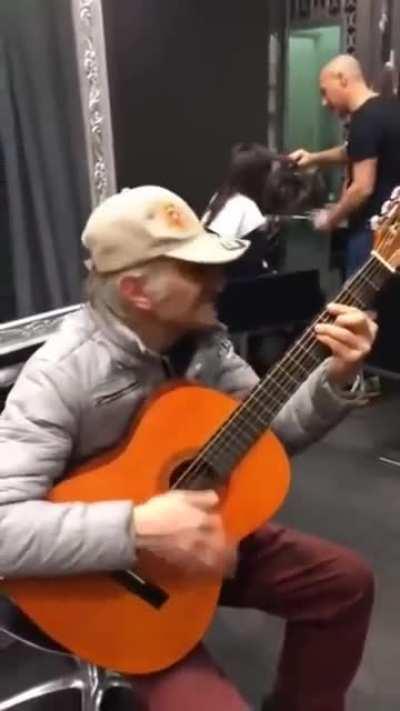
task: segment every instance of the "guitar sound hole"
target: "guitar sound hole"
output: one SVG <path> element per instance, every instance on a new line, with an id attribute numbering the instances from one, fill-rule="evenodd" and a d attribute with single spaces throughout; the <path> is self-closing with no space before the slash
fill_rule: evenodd
<path id="1" fill-rule="evenodd" d="M 204 462 L 194 465 L 194 460 L 188 460 L 184 461 L 175 468 L 170 478 L 170 489 L 203 490 L 215 488 L 218 484 L 218 476 L 217 472 L 213 470 L 211 466 Z"/>

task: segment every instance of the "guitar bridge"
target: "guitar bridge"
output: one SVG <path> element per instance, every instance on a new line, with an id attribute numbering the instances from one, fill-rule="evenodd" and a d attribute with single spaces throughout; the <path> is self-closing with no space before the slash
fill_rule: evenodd
<path id="1" fill-rule="evenodd" d="M 160 609 L 169 599 L 169 595 L 161 588 L 144 580 L 137 574 L 130 570 L 124 570 L 111 573 L 111 577 L 131 593 L 139 597 L 156 609 Z"/>

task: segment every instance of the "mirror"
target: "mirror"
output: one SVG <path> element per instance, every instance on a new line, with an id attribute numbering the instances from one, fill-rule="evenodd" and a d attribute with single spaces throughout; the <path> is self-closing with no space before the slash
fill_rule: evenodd
<path id="1" fill-rule="evenodd" d="M 302 28 L 295 27 L 290 30 L 288 37 L 286 95 L 284 122 L 285 150 L 289 152 L 299 147 L 304 147 L 314 152 L 325 150 L 339 144 L 343 137 L 343 132 L 339 121 L 322 105 L 319 88 L 319 74 L 323 66 L 342 51 L 342 37 L 341 26 L 337 24 L 327 24 L 320 26 L 316 25 Z M 331 238 L 318 236 L 308 223 L 304 222 L 291 227 L 287 232 L 288 250 L 288 270 L 309 269 L 316 266 L 319 270 L 323 289 L 327 292 L 335 291 L 338 286 L 332 279 L 330 266 Z M 335 201 L 339 195 L 342 178 L 342 170 L 329 168 L 323 175 L 327 196 L 330 201 Z"/>
<path id="2" fill-rule="evenodd" d="M 316 3 L 303 0 L 292 0 L 290 4 L 290 20 L 287 38 L 286 69 L 286 97 L 284 115 L 284 147 L 287 152 L 301 146 L 312 151 L 321 151 L 332 147 L 345 140 L 344 126 L 326 109 L 322 107 L 319 89 L 319 75 L 321 68 L 335 56 L 343 52 L 353 54 L 355 50 L 357 15 L 358 3 L 354 0 L 345 3 L 340 0 L 326 0 Z M 287 248 L 287 267 L 289 271 L 315 268 L 319 270 L 321 287 L 328 296 L 336 293 L 343 277 L 337 265 L 335 237 L 329 236 L 322 237 L 306 222 L 290 226 L 286 234 Z M 343 178 L 342 168 L 323 170 L 323 180 L 326 186 L 327 200 L 334 203 L 340 194 Z"/>

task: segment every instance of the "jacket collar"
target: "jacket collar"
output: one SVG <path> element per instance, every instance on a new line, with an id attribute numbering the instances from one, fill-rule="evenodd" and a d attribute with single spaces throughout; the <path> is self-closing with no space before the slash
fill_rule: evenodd
<path id="1" fill-rule="evenodd" d="M 99 332 L 126 354 L 130 360 L 134 357 L 142 356 L 155 357 L 159 358 L 160 355 L 146 347 L 146 346 L 137 334 L 125 324 L 105 306 L 100 308 L 95 308 L 89 304 L 86 305 L 89 317 L 95 324 Z"/>
<path id="2" fill-rule="evenodd" d="M 137 334 L 125 324 L 109 309 L 105 305 L 99 308 L 95 308 L 87 303 L 86 308 L 90 318 L 96 325 L 99 331 L 103 335 L 123 352 L 127 361 L 132 363 L 132 359 L 143 358 L 160 360 L 163 355 L 148 348 Z M 226 336 L 226 327 L 219 323 L 214 327 L 198 336 L 198 347 L 204 346 L 209 341 L 213 334 L 222 332 Z"/>

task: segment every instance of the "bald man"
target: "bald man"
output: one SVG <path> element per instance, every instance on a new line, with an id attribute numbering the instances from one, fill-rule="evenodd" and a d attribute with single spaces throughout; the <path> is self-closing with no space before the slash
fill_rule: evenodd
<path id="1" fill-rule="evenodd" d="M 301 148 L 290 155 L 300 167 L 320 165 L 347 164 L 347 181 L 340 200 L 335 206 L 318 214 L 315 225 L 321 231 L 330 232 L 346 220 L 350 223 L 345 255 L 345 267 L 346 277 L 350 277 L 367 259 L 372 247 L 372 232 L 370 228 L 370 218 L 379 211 L 383 202 L 389 198 L 393 188 L 400 184 L 400 101 L 393 99 L 384 99 L 370 89 L 366 82 L 359 62 L 351 55 L 339 55 L 323 68 L 320 75 L 320 88 L 323 104 L 340 117 L 351 116 L 348 144 L 313 154 Z"/>

